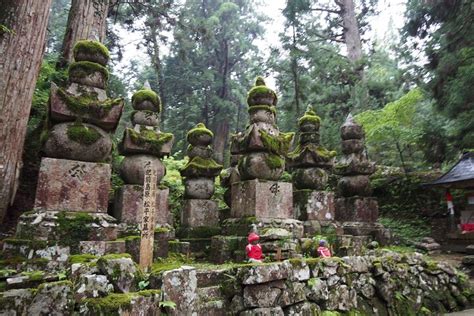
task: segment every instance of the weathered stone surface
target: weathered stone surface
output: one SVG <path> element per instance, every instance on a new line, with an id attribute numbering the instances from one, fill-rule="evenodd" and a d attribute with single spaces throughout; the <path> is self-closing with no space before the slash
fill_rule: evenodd
<path id="1" fill-rule="evenodd" d="M 89 275 L 81 275 L 74 287 L 74 296 L 76 301 L 80 301 L 84 298 L 93 298 L 98 297 L 105 296 L 114 290 L 114 286 L 108 282 L 107 276 L 103 275 L 97 275 L 95 274 Z"/>
<path id="2" fill-rule="evenodd" d="M 143 111 L 137 110 L 132 114 L 131 119 L 133 125 L 140 124 L 138 125 L 154 126 L 158 126 L 160 122 L 160 114 L 156 112 L 147 111 Z"/>
<path id="3" fill-rule="evenodd" d="M 375 173 L 375 163 L 367 160 L 366 156 L 362 153 L 358 154 L 353 153 L 344 156 L 340 158 L 334 166 L 335 173 L 342 175 L 359 175 L 357 174 L 365 175 L 369 175 Z"/>
<path id="4" fill-rule="evenodd" d="M 370 196 L 372 192 L 370 185 L 370 181 L 368 175 L 356 175 L 354 176 L 348 176 L 344 177 L 338 181 L 337 190 L 340 196 L 348 197 L 357 196 Z"/>
<path id="5" fill-rule="evenodd" d="M 304 189 L 323 190 L 326 188 L 328 180 L 328 173 L 325 169 L 314 167 L 310 168 L 302 168 L 296 169 L 293 173 L 293 181 L 297 189 Z"/>
<path id="6" fill-rule="evenodd" d="M 232 184 L 232 201 L 231 216 L 235 218 L 250 216 L 254 216 L 260 219 L 268 218 L 272 219 L 277 218 L 293 218 L 293 200 L 292 187 L 291 183 L 267 181 L 265 182 L 257 180 L 249 180 Z"/>
<path id="7" fill-rule="evenodd" d="M 375 198 L 366 197 L 362 198 L 358 197 L 351 197 L 349 198 L 340 198 L 336 199 L 335 204 L 336 210 L 335 219 L 339 221 L 352 221 L 367 222 L 372 223 L 377 221 L 378 217 L 378 204 Z"/>
<path id="8" fill-rule="evenodd" d="M 365 235 L 360 236 L 346 235 L 337 236 L 336 244 L 337 250 L 338 248 L 338 253 L 344 256 L 351 256 L 365 254 L 366 250 L 365 247 L 371 242 L 373 237 Z"/>
<path id="9" fill-rule="evenodd" d="M 51 83 L 50 106 L 50 111 L 49 113 L 52 120 L 56 122 L 68 122 L 75 121 L 79 116 L 83 122 L 93 124 L 107 131 L 114 131 L 120 119 L 124 104 L 123 100 L 119 103 L 111 108 L 110 110 L 97 113 L 85 113 L 77 114 L 70 110 L 62 98 L 58 94 L 58 87 L 53 83 Z M 77 93 L 75 94 L 79 95 L 81 94 Z"/>
<path id="10" fill-rule="evenodd" d="M 106 256 L 102 257 L 97 261 L 97 265 L 101 273 L 107 276 L 108 280 L 113 284 L 115 291 L 123 293 L 131 292 L 136 291 L 138 282 L 136 278 L 138 272 L 138 268 L 135 262 L 131 258 L 123 257 L 115 257 L 118 255 L 111 255 L 111 257 Z"/>
<path id="11" fill-rule="evenodd" d="M 238 261 L 234 253 L 239 250 L 245 249 L 246 244 L 248 243 L 246 237 L 238 236 L 213 236 L 211 239 L 210 260 L 215 263 L 221 264 L 231 259 L 235 261 Z"/>
<path id="12" fill-rule="evenodd" d="M 335 210 L 334 193 L 329 191 L 320 191 L 302 190 L 295 191 L 293 196 L 295 207 L 295 216 L 300 220 L 306 221 L 309 220 L 326 221 L 330 221 L 335 219 Z"/>
<path id="13" fill-rule="evenodd" d="M 283 309 L 280 307 L 271 307 L 269 308 L 256 308 L 243 311 L 238 315 L 240 316 L 283 316 L 284 314 Z"/>
<path id="14" fill-rule="evenodd" d="M 214 178 L 208 178 L 200 177 L 198 178 L 187 178 L 184 180 L 185 192 L 185 196 L 184 194 L 185 199 L 210 199 L 214 193 Z"/>
<path id="15" fill-rule="evenodd" d="M 99 163 L 93 163 L 69 160 L 48 158 L 43 158 L 41 164 L 38 180 L 35 202 L 35 209 L 51 211 L 68 211 L 97 212 L 106 213 L 108 205 L 108 195 L 110 188 L 111 169 L 109 164 Z"/>
<path id="16" fill-rule="evenodd" d="M 217 202 L 212 200 L 202 199 L 187 199 L 189 200 L 184 200 L 181 221 L 182 225 L 188 227 L 213 226 L 217 226 L 219 222 L 219 217 L 217 205 Z"/>
<path id="17" fill-rule="evenodd" d="M 103 89 L 105 89 L 107 82 L 107 78 L 104 72 L 98 71 L 90 71 L 86 73 L 79 67 L 69 68 L 69 81 L 71 82 Z"/>
<path id="18" fill-rule="evenodd" d="M 357 295 L 355 290 L 351 289 L 346 285 L 342 285 L 335 289 L 330 291 L 328 299 L 324 305 L 326 309 L 333 310 L 348 311 L 354 308 L 357 308 Z"/>
<path id="19" fill-rule="evenodd" d="M 304 302 L 298 303 L 296 304 L 288 307 L 284 309 L 284 314 L 289 316 L 293 315 L 304 316 L 309 316 L 320 315 L 321 313 L 321 309 L 317 304 L 309 302 Z"/>
<path id="20" fill-rule="evenodd" d="M 150 143 L 138 144 L 132 141 L 130 134 L 130 130 L 126 128 L 123 140 L 121 144 L 120 150 L 122 154 L 127 155 L 139 154 L 148 155 L 152 155 L 150 154 L 156 155 L 159 157 L 163 157 L 169 155 L 171 151 L 174 140 L 174 136 L 168 141 L 162 144 L 159 149 L 159 153 Z M 158 135 L 160 132 L 157 132 Z"/>
<path id="21" fill-rule="evenodd" d="M 244 287 L 243 293 L 244 303 L 245 307 L 273 307 L 281 305 L 281 298 L 286 287 L 285 282 L 280 280 L 278 281 L 273 281 L 269 283 L 265 284 L 248 285 Z"/>
<path id="22" fill-rule="evenodd" d="M 291 259 L 293 260 L 284 261 L 284 263 L 287 267 L 288 271 L 289 271 L 288 280 L 293 281 L 306 281 L 310 279 L 310 269 L 308 265 L 304 260 L 298 259 Z"/>
<path id="23" fill-rule="evenodd" d="M 78 124 L 74 122 L 62 123 L 54 125 L 48 134 L 48 138 L 43 148 L 46 157 L 93 162 L 105 161 L 110 157 L 112 149 L 112 141 L 110 135 L 101 129 L 91 124 L 85 123 Z M 82 126 L 84 130 L 91 130 L 98 135 L 96 141 L 92 143 L 89 143 L 85 140 L 71 139 L 68 132 L 69 129 L 75 128 L 78 126 Z M 74 137 L 82 137 L 81 135 Z"/>
<path id="24" fill-rule="evenodd" d="M 183 266 L 179 269 L 163 272 L 163 284 L 162 288 L 164 301 L 172 301 L 177 304 L 176 309 L 171 311 L 171 315 L 190 315 L 196 311 L 197 291 L 197 283 L 196 270 L 191 267 Z"/>
<path id="25" fill-rule="evenodd" d="M 154 315 L 158 316 L 161 314 L 159 304 L 160 300 L 160 296 L 159 292 L 143 291 L 145 292 L 128 293 L 122 294 L 112 293 L 108 295 L 106 303 L 103 298 L 89 298 L 84 300 L 77 304 L 79 312 L 78 314 L 87 316 L 106 315 L 118 315 L 122 316 L 141 315 Z"/>
<path id="26" fill-rule="evenodd" d="M 115 196 L 115 204 L 113 212 L 113 216 L 121 222 L 131 225 L 139 225 L 141 220 L 143 209 L 143 185 L 123 185 Z M 169 192 L 169 188 L 157 189 L 156 200 L 155 219 L 156 225 L 163 225 L 170 224 L 169 207 L 168 200 Z"/>
<path id="27" fill-rule="evenodd" d="M 100 256 L 107 254 L 118 253 L 125 253 L 126 249 L 125 245 L 125 241 L 120 240 L 118 241 L 80 241 L 79 247 L 81 253 L 86 254 L 90 254 Z"/>
<path id="28" fill-rule="evenodd" d="M 207 159 L 212 158 L 213 151 L 211 147 L 209 146 L 190 146 L 187 151 L 187 154 L 189 157 L 191 159 L 198 156 Z"/>
<path id="29" fill-rule="evenodd" d="M 165 167 L 158 157 L 148 155 L 134 155 L 130 156 L 127 156 L 124 158 L 120 167 L 120 174 L 121 176 L 127 184 L 132 184 L 143 185 L 144 181 L 144 168 L 146 164 L 151 164 L 151 168 L 155 168 L 158 172 L 157 181 L 158 184 L 166 172 Z"/>
<path id="30" fill-rule="evenodd" d="M 68 281 L 57 281 L 59 282 L 45 283 L 39 286 L 36 294 L 28 308 L 27 315 L 68 315 L 73 313 L 74 305 L 72 283 Z"/>
<path id="31" fill-rule="evenodd" d="M 270 110 L 264 109 L 260 109 L 258 110 L 249 110 L 249 119 L 251 124 L 259 122 L 263 122 L 271 124 L 275 124 L 275 114 Z"/>
<path id="32" fill-rule="evenodd" d="M 68 274 L 70 277 L 70 279 L 73 283 L 77 283 L 80 278 L 84 275 L 92 275 L 99 274 L 99 270 L 96 264 L 97 259 L 96 259 L 89 261 L 92 263 L 75 263 L 71 264 L 68 270 Z"/>
<path id="33" fill-rule="evenodd" d="M 361 125 L 359 125 L 354 121 L 353 117 L 350 113 L 344 124 L 341 126 L 340 130 L 341 134 L 341 138 L 344 140 L 355 139 L 363 139 L 364 137 L 364 132 Z"/>
<path id="34" fill-rule="evenodd" d="M 342 146 L 342 152 L 345 154 L 358 153 L 362 152 L 365 148 L 364 140 L 360 139 L 350 139 L 348 140 L 342 140 L 341 144 Z"/>
<path id="35" fill-rule="evenodd" d="M 28 308 L 35 295 L 35 289 L 31 289 L 16 289 L 5 291 L 0 293 L 0 297 L 2 304 L 0 304 L 0 315 L 4 315 L 8 316 L 12 315 L 27 315 Z"/>
<path id="36" fill-rule="evenodd" d="M 267 180 L 274 181 L 278 180 L 281 176 L 284 170 L 284 162 L 283 158 L 270 153 L 264 152 L 251 152 L 241 158 L 238 168 L 241 179 L 245 180 L 262 179 Z M 272 164 L 274 158 L 281 159 L 281 164 L 278 166 Z"/>
<path id="37" fill-rule="evenodd" d="M 251 267 L 247 267 L 239 268 L 238 273 L 243 285 L 248 285 L 264 283 L 272 281 L 281 280 L 287 279 L 289 275 L 288 266 L 283 263 L 273 263 L 266 265 L 256 265 Z"/>

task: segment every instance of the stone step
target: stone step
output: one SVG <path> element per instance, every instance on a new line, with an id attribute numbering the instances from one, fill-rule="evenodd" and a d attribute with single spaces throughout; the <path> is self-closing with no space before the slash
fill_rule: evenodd
<path id="1" fill-rule="evenodd" d="M 47 274 L 40 271 L 36 271 L 30 273 L 26 272 L 10 277 L 6 279 L 6 290 L 16 289 L 35 288 L 41 284 L 45 282 L 54 282 L 59 280 L 59 276 L 56 274 Z"/>
<path id="2" fill-rule="evenodd" d="M 10 258 L 23 257 L 27 259 L 40 258 L 50 260 L 66 261 L 70 253 L 70 247 L 58 245 L 58 243 L 53 241 L 10 238 L 3 241 L 3 258 Z"/>

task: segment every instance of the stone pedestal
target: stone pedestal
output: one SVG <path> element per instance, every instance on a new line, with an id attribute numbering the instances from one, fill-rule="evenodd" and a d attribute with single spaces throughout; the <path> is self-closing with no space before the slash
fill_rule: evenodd
<path id="1" fill-rule="evenodd" d="M 378 204 L 376 198 L 366 197 L 361 197 L 355 196 L 353 197 L 340 198 L 336 199 L 336 210 L 337 208 L 336 220 L 345 222 L 346 221 L 357 221 L 369 223 L 373 223 L 377 221 L 378 215 Z"/>
<path id="2" fill-rule="evenodd" d="M 293 195 L 295 212 L 295 218 L 304 221 L 311 220 L 322 221 L 330 221 L 334 220 L 335 216 L 334 193 L 329 191 L 296 190 Z"/>
<path id="3" fill-rule="evenodd" d="M 186 227 L 192 228 L 199 227 L 209 227 L 218 226 L 219 222 L 219 216 L 217 202 L 212 200 L 204 199 L 189 199 L 184 201 L 183 206 L 183 210 L 181 216 L 181 224 Z"/>
<path id="4" fill-rule="evenodd" d="M 256 180 L 243 181 L 232 184 L 232 199 L 231 218 L 237 218 L 253 216 L 259 219 L 263 219 L 267 218 L 274 219 L 278 219 L 293 218 L 293 201 L 292 184 L 287 182 L 267 181 Z"/>
<path id="5" fill-rule="evenodd" d="M 143 207 L 143 186 L 139 185 L 124 185 L 119 191 L 115 199 L 114 211 L 113 216 L 123 223 L 130 225 L 138 225 L 142 217 Z M 169 215 L 169 207 L 168 202 L 169 189 L 157 189 L 155 219 L 157 225 L 162 226 L 173 223 L 169 223 L 170 216 Z"/>
<path id="6" fill-rule="evenodd" d="M 49 158 L 43 158 L 41 164 L 39 175 L 34 208 L 39 210 L 52 211 L 59 211 L 103 213 L 107 213 L 108 201 L 110 186 L 111 168 L 109 164 L 101 163 L 94 163 L 70 160 Z"/>

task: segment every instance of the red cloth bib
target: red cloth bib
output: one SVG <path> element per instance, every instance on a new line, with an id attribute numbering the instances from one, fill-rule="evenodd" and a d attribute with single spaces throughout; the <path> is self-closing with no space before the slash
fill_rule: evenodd
<path id="1" fill-rule="evenodd" d="M 322 257 L 331 257 L 331 253 L 329 249 L 326 247 L 318 247 L 317 251 L 319 256 Z"/>
<path id="2" fill-rule="evenodd" d="M 246 247 L 246 249 L 247 257 L 251 259 L 262 260 L 262 249 L 260 245 L 260 244 L 255 245 L 249 244 Z"/>

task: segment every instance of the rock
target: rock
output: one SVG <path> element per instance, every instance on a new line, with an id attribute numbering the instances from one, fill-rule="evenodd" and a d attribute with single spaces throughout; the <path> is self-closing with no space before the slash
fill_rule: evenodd
<path id="1" fill-rule="evenodd" d="M 234 183 L 232 186 L 232 200 L 231 217 L 236 218 L 254 216 L 259 219 L 264 218 L 268 218 L 272 219 L 279 218 L 284 219 L 293 217 L 293 206 L 292 187 L 291 183 L 268 181 L 250 180 Z"/>
<path id="2" fill-rule="evenodd" d="M 345 197 L 360 196 L 370 196 L 372 192 L 370 185 L 370 181 L 368 175 L 355 175 L 353 176 L 346 176 L 339 180 L 337 187 L 337 190 L 340 195 Z"/>
<path id="3" fill-rule="evenodd" d="M 348 311 L 352 309 L 357 307 L 357 295 L 354 289 L 349 289 L 347 285 L 342 285 L 332 290 L 331 289 L 328 300 L 324 304 L 325 309 L 332 310 Z"/>
<path id="4" fill-rule="evenodd" d="M 187 151 L 187 154 L 189 157 L 191 159 L 195 157 L 201 157 L 207 159 L 213 158 L 212 157 L 213 151 L 211 147 L 209 146 L 190 146 Z"/>
<path id="5" fill-rule="evenodd" d="M 204 199 L 186 199 L 183 203 L 183 210 L 181 214 L 181 224 L 185 227 L 217 227 L 219 223 L 219 215 L 218 211 L 217 202 L 212 200 Z"/>
<path id="6" fill-rule="evenodd" d="M 185 190 L 185 196 L 184 194 L 185 199 L 210 199 L 214 193 L 214 178 L 208 178 L 200 177 L 198 178 L 187 178 L 184 180 Z"/>
<path id="7" fill-rule="evenodd" d="M 127 184 L 132 184 L 143 185 L 144 181 L 144 168 L 146 164 L 150 163 L 152 168 L 156 169 L 158 171 L 157 182 L 158 184 L 166 172 L 165 167 L 158 157 L 147 155 L 131 155 L 124 158 L 120 167 L 120 174 L 121 176 Z"/>
<path id="8" fill-rule="evenodd" d="M 284 315 L 283 311 L 281 307 L 275 307 L 271 308 L 257 308 L 244 311 L 240 313 L 239 312 L 239 316 L 282 316 Z"/>
<path id="9" fill-rule="evenodd" d="M 287 267 L 288 271 L 289 271 L 288 280 L 293 281 L 305 281 L 310 279 L 310 269 L 308 265 L 304 260 L 298 259 L 290 259 L 292 260 L 288 260 L 284 261 L 284 263 Z"/>
<path id="10" fill-rule="evenodd" d="M 174 136 L 171 134 L 158 131 L 157 128 L 151 127 L 144 125 L 135 125 L 133 129 L 127 128 L 124 133 L 124 137 L 119 147 L 119 152 L 123 155 L 150 155 L 158 157 L 163 157 L 169 155 L 174 141 Z"/>
<path id="11" fill-rule="evenodd" d="M 299 189 L 325 190 L 328 180 L 328 172 L 321 168 L 314 167 L 312 168 L 300 168 L 296 169 L 293 173 L 293 180 L 296 188 Z"/>
<path id="12" fill-rule="evenodd" d="M 277 280 L 279 281 L 274 281 L 264 284 L 248 285 L 244 287 L 243 293 L 244 305 L 247 307 L 274 307 L 278 306 L 282 303 L 281 298 L 283 297 L 283 293 L 286 288 L 285 283 L 281 280 Z"/>
<path id="13" fill-rule="evenodd" d="M 465 251 L 467 255 L 474 255 L 474 244 L 473 244 L 466 246 Z"/>
<path id="14" fill-rule="evenodd" d="M 305 302 L 297 303 L 297 304 L 287 307 L 284 310 L 284 314 L 289 316 L 293 315 L 302 316 L 309 316 L 320 315 L 321 313 L 321 309 L 317 304 L 309 302 Z"/>
<path id="15" fill-rule="evenodd" d="M 336 210 L 335 215 L 335 219 L 339 221 L 364 222 L 368 222 L 371 223 L 376 221 L 378 217 L 378 203 L 375 198 L 367 197 L 351 197 L 347 198 L 337 198 L 335 201 L 335 206 Z"/>
<path id="16" fill-rule="evenodd" d="M 93 68 L 86 67 L 88 62 L 72 62 L 68 70 L 69 72 L 69 81 L 72 82 L 102 89 L 106 88 L 108 78 L 108 74 L 106 68 L 95 63 L 93 64 L 98 65 Z"/>
<path id="17" fill-rule="evenodd" d="M 93 264 L 87 263 L 75 263 L 71 264 L 68 275 L 70 276 L 70 280 L 74 283 L 76 283 L 80 279 L 82 275 L 94 275 L 99 273 L 99 270 L 96 264 L 95 265 L 96 260 L 91 260 L 91 262 L 95 262 Z"/>
<path id="18" fill-rule="evenodd" d="M 109 164 L 84 162 L 70 160 L 49 158 L 42 158 L 41 165 L 36 192 L 35 205 L 35 209 L 51 211 L 90 212 L 97 212 L 106 213 L 108 206 L 108 195 L 110 188 L 111 168 Z"/>
<path id="19" fill-rule="evenodd" d="M 136 291 L 138 283 L 137 277 L 139 274 L 139 270 L 137 265 L 131 258 L 127 257 L 123 257 L 113 254 L 115 255 L 107 255 L 102 257 L 97 261 L 97 265 L 101 273 L 107 276 L 108 280 L 113 284 L 115 291 L 123 293 L 131 292 Z"/>
<path id="20" fill-rule="evenodd" d="M 89 298 L 82 301 L 78 304 L 78 314 L 87 316 L 106 315 L 161 315 L 159 306 L 160 298 L 160 293 L 156 290 L 145 290 L 145 291 L 133 293 L 110 293 L 107 297 L 101 298 Z"/>
<path id="21" fill-rule="evenodd" d="M 47 157 L 65 159 L 76 160 L 90 162 L 99 162 L 108 160 L 111 154 L 112 148 L 112 141 L 110 135 L 101 129 L 91 124 L 85 123 L 61 123 L 56 125 L 49 131 L 48 138 L 43 149 Z"/>
<path id="22" fill-rule="evenodd" d="M 350 266 L 349 267 L 350 272 L 363 273 L 364 273 L 368 272 L 369 268 L 369 263 L 367 259 L 367 257 L 361 256 L 352 256 L 350 257 L 344 257 L 343 259 L 346 265 Z"/>
<path id="23" fill-rule="evenodd" d="M 0 307 L 0 315 L 28 315 L 27 311 L 34 297 L 36 291 L 33 289 L 27 288 L 29 289 L 14 289 L 6 291 L 0 293 L 0 298 L 1 302 Z"/>
<path id="24" fill-rule="evenodd" d="M 306 221 L 308 220 L 325 221 L 329 221 L 334 220 L 335 215 L 334 192 L 322 191 L 299 190 L 294 192 L 293 196 L 295 207 L 295 216 L 300 220 Z"/>
<path id="25" fill-rule="evenodd" d="M 196 310 L 197 290 L 197 280 L 195 268 L 186 266 L 183 266 L 179 269 L 163 272 L 163 284 L 162 289 L 164 301 L 172 301 L 177 304 L 176 309 L 171 311 L 171 315 L 191 315 Z"/>
<path id="26" fill-rule="evenodd" d="M 59 282 L 48 283 L 44 283 L 38 287 L 38 291 L 28 308 L 27 315 L 65 315 L 72 314 L 74 309 L 73 286 L 70 281 L 57 281 Z"/>
<path id="27" fill-rule="evenodd" d="M 91 254 L 97 256 L 102 256 L 108 254 L 114 254 L 125 253 L 126 248 L 125 245 L 125 241 L 121 240 L 116 241 L 80 241 L 79 245 L 80 253 L 85 254 Z"/>
<path id="28" fill-rule="evenodd" d="M 251 152 L 241 158 L 238 169 L 242 180 L 247 180 L 260 179 L 272 181 L 277 181 L 281 176 L 284 171 L 284 167 L 285 163 L 283 158 L 277 155 L 265 152 Z"/>
<path id="29" fill-rule="evenodd" d="M 283 306 L 287 306 L 302 302 L 306 300 L 305 289 L 305 287 L 303 283 L 295 282 L 288 282 L 287 280 L 286 285 L 286 289 L 284 289 L 282 294 L 279 300 L 279 305 L 285 307 Z"/>
<path id="30" fill-rule="evenodd" d="M 470 266 L 474 265 L 474 255 L 467 255 L 462 258 L 462 264 L 469 266 Z"/>
<path id="31" fill-rule="evenodd" d="M 341 127 L 340 131 L 342 140 L 357 139 L 363 139 L 364 137 L 364 133 L 362 127 L 355 122 L 353 117 L 350 113 Z"/>
<path id="32" fill-rule="evenodd" d="M 365 149 L 365 145 L 363 140 L 361 139 L 351 139 L 347 140 L 342 140 L 341 144 L 342 146 L 342 150 L 343 154 L 359 153 L 363 151 Z"/>
<path id="33" fill-rule="evenodd" d="M 264 122 L 270 124 L 275 124 L 275 115 L 272 111 L 268 109 L 264 109 L 254 110 L 249 109 L 249 119 L 251 124 L 259 122 Z"/>
<path id="34" fill-rule="evenodd" d="M 329 299 L 329 290 L 327 282 L 325 280 L 318 278 L 312 278 L 307 282 L 306 293 L 306 297 L 311 301 L 318 303 L 322 303 Z"/>
<path id="35" fill-rule="evenodd" d="M 139 110 L 138 110 L 134 112 L 133 113 L 131 117 L 132 124 L 134 125 L 139 124 L 137 125 L 155 126 L 159 126 L 160 121 L 160 117 L 159 113 L 155 112 Z"/>
<path id="36" fill-rule="evenodd" d="M 289 273 L 287 264 L 281 263 L 273 263 L 271 264 L 261 265 L 257 265 L 249 267 L 245 267 L 239 268 L 237 273 L 239 277 L 242 281 L 242 284 L 247 285 L 264 283 L 272 281 L 288 279 Z"/>
<path id="37" fill-rule="evenodd" d="M 76 281 L 74 289 L 75 295 L 75 300 L 78 302 L 84 298 L 92 298 L 104 296 L 108 295 L 111 291 L 112 293 L 114 289 L 113 285 L 108 282 L 107 276 L 103 275 L 94 275 L 96 274 L 89 275 L 81 275 L 77 282 Z"/>

